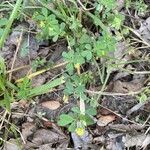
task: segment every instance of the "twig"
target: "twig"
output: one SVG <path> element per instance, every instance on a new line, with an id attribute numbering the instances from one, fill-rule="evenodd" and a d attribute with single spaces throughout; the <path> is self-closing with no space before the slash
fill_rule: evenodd
<path id="1" fill-rule="evenodd" d="M 1 118 L 0 131 L 1 131 L 3 124 L 5 120 L 6 116 L 8 112 L 6 109 L 2 117 Z"/>
<path id="2" fill-rule="evenodd" d="M 140 39 L 142 40 L 139 40 L 134 38 L 135 41 L 141 42 L 149 47 L 150 47 L 150 44 L 144 40 L 138 32 L 133 29 L 129 27 L 124 25 L 124 27 L 125 27 L 131 31 L 133 33 Z"/>
<path id="3" fill-rule="evenodd" d="M 80 0 L 77 0 L 77 1 L 83 9 L 83 10 L 88 11 L 94 9 L 95 7 L 90 8 L 86 8 L 82 3 Z"/>
<path id="4" fill-rule="evenodd" d="M 30 74 L 31 75 L 25 76 L 29 79 L 33 79 L 32 78 L 37 76 L 45 72 L 50 70 L 51 69 L 55 69 L 63 66 L 67 64 L 69 62 L 64 62 L 60 64 L 59 64 L 47 69 L 43 69 L 34 73 Z M 17 80 L 15 81 L 17 82 L 22 82 L 24 78 L 22 78 Z"/>
<path id="5" fill-rule="evenodd" d="M 14 59 L 13 59 L 10 71 L 9 77 L 9 81 L 11 81 L 12 73 L 12 69 L 13 71 L 14 66 L 17 56 L 21 43 L 23 34 L 23 31 L 22 31 L 18 40 L 18 42 L 16 50 L 14 55 Z"/>
<path id="6" fill-rule="evenodd" d="M 140 93 L 145 89 L 147 88 L 143 88 L 140 90 L 135 92 L 123 93 L 107 92 L 97 91 L 86 90 L 87 93 L 94 94 L 99 94 L 97 95 L 101 94 L 99 95 L 113 96 L 127 96 L 132 95 L 132 96 L 136 95 Z"/>
<path id="7" fill-rule="evenodd" d="M 134 121 L 128 119 L 124 117 L 112 110 L 100 104 L 99 105 L 99 106 L 109 111 L 119 117 L 122 118 L 122 119 L 134 124 L 142 126 L 142 125 Z"/>
<path id="8" fill-rule="evenodd" d="M 7 73 L 8 74 L 12 72 L 18 71 L 22 69 L 29 68 L 30 66 L 31 65 L 27 65 L 19 67 L 12 69 L 8 70 Z"/>
<path id="9" fill-rule="evenodd" d="M 138 111 L 140 108 L 141 110 L 141 106 L 142 107 L 146 104 L 144 103 L 139 103 L 137 104 L 130 109 L 128 110 L 126 114 L 127 114 L 127 116 L 131 115 L 132 113 Z"/>

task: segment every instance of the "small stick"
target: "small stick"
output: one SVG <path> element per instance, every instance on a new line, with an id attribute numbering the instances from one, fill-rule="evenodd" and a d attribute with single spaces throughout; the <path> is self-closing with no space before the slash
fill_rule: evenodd
<path id="1" fill-rule="evenodd" d="M 22 31 L 18 40 L 18 42 L 16 50 L 14 55 L 14 59 L 13 59 L 10 71 L 9 77 L 9 81 L 11 81 L 12 73 L 12 69 L 13 71 L 14 66 L 17 56 L 21 43 L 23 34 L 23 31 Z"/>
<path id="2" fill-rule="evenodd" d="M 87 93 L 94 94 L 99 94 L 97 95 L 101 94 L 99 95 L 113 96 L 129 96 L 129 95 L 133 96 L 140 93 L 145 89 L 147 88 L 142 88 L 141 90 L 134 92 L 122 93 L 108 92 L 96 91 L 86 90 Z"/>

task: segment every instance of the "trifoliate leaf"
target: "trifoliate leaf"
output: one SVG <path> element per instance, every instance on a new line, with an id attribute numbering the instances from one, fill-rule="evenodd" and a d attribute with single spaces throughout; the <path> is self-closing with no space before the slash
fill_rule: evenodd
<path id="1" fill-rule="evenodd" d="M 80 54 L 88 60 L 91 60 L 92 56 L 92 52 L 88 50 L 84 51 Z"/>
<path id="2" fill-rule="evenodd" d="M 48 10 L 44 7 L 42 7 L 42 13 L 46 18 L 48 15 Z"/>
<path id="3" fill-rule="evenodd" d="M 65 114 L 61 114 L 63 115 L 60 115 L 60 120 L 58 121 L 58 125 L 63 126 L 65 126 L 73 122 L 74 120 L 74 118 L 69 115 Z"/>

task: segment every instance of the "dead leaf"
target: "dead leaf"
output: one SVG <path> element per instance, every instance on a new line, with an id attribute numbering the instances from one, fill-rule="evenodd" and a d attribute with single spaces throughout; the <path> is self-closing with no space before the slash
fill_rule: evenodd
<path id="1" fill-rule="evenodd" d="M 124 145 L 122 141 L 122 135 L 118 134 L 109 134 L 108 137 L 109 135 L 109 140 L 107 141 L 107 145 L 106 149 L 109 150 L 123 150 L 124 149 Z"/>
<path id="2" fill-rule="evenodd" d="M 141 147 L 144 149 L 150 144 L 150 135 L 147 135 L 144 141 L 143 142 Z"/>
<path id="3" fill-rule="evenodd" d="M 16 79 L 22 78 L 28 73 L 31 68 L 29 66 L 25 67 L 25 68 L 18 71 L 13 72 L 13 79 L 18 80 Z M 17 57 L 15 61 L 14 68 L 17 68 L 28 65 L 28 59 L 22 59 L 18 57 Z M 9 68 L 11 68 L 12 62 L 14 58 L 13 57 L 9 60 L 8 67 Z"/>
<path id="4" fill-rule="evenodd" d="M 20 108 L 26 109 L 25 108 L 29 107 L 29 103 L 28 102 L 24 100 L 20 100 L 18 103 Z"/>
<path id="5" fill-rule="evenodd" d="M 114 115 L 108 115 L 106 116 L 101 116 L 99 117 L 97 122 L 98 126 L 105 126 L 115 120 L 116 116 Z"/>
<path id="6" fill-rule="evenodd" d="M 55 110 L 59 108 L 60 107 L 60 103 L 57 101 L 51 100 L 53 101 L 46 101 L 41 103 L 42 106 L 52 110 Z"/>
<path id="7" fill-rule="evenodd" d="M 20 36 L 22 33 L 25 34 L 25 30 L 28 30 L 28 28 L 27 24 L 23 24 L 16 26 L 13 30 L 11 34 L 8 39 L 7 44 L 10 45 L 16 45 L 17 47 L 18 41 L 18 40 Z"/>
<path id="8" fill-rule="evenodd" d="M 36 87 L 41 85 L 45 82 L 46 78 L 46 76 L 42 75 L 38 75 L 40 76 L 36 76 L 36 77 L 32 79 L 32 87 Z"/>
<path id="9" fill-rule="evenodd" d="M 103 135 L 101 136 L 95 137 L 93 140 L 94 143 L 102 143 L 102 144 L 106 143 L 106 139 Z"/>
<path id="10" fill-rule="evenodd" d="M 149 43 L 150 43 L 150 38 L 149 40 L 150 34 L 150 17 L 148 17 L 141 25 L 141 26 L 138 31 L 141 36 L 143 40 Z"/>
<path id="11" fill-rule="evenodd" d="M 110 123 L 109 128 L 117 131 L 126 132 L 130 132 L 138 130 L 142 130 L 144 127 L 144 126 L 133 124 L 111 124 Z"/>
<path id="12" fill-rule="evenodd" d="M 52 122 L 48 120 L 43 120 L 43 126 L 47 128 L 52 127 Z"/>
<path id="13" fill-rule="evenodd" d="M 18 146 L 17 141 L 16 139 L 10 139 L 10 140 L 5 142 L 4 145 L 4 146 L 3 150 L 20 150 L 21 147 Z"/>
<path id="14" fill-rule="evenodd" d="M 118 80 L 114 82 L 114 84 L 112 92 L 123 93 L 134 92 L 138 91 L 143 87 L 143 83 L 137 82 L 131 81 L 133 82 L 122 82 Z"/>
<path id="15" fill-rule="evenodd" d="M 36 130 L 36 128 L 35 124 L 29 122 L 25 122 L 27 123 L 22 124 L 22 134 L 25 141 L 27 141 L 27 138 L 33 134 Z"/>
<path id="16" fill-rule="evenodd" d="M 148 146 L 149 143 L 150 145 L 150 134 L 146 135 L 144 134 L 138 134 L 140 135 L 136 135 L 130 136 L 132 135 L 125 135 L 127 136 L 123 137 L 123 141 L 125 144 L 125 146 L 129 148 L 129 147 L 138 146 L 142 146 L 140 147 L 144 148 Z"/>
<path id="17" fill-rule="evenodd" d="M 131 61 L 131 58 L 129 54 L 127 53 L 128 47 L 126 42 L 118 42 L 117 44 L 117 48 L 116 49 L 118 50 L 111 52 L 109 52 L 109 56 L 115 59 L 114 60 L 113 62 L 110 62 L 110 66 L 112 66 L 111 68 L 112 72 L 120 70 L 118 69 L 119 68 L 111 65 L 113 64 L 117 64 L 118 66 L 118 63 L 120 68 L 121 68 L 125 66 L 125 62 L 129 61 L 130 59 Z M 121 64 L 119 63 L 124 62 Z"/>
<path id="18" fill-rule="evenodd" d="M 50 149 L 52 149 L 52 146 L 55 145 L 56 145 L 56 147 L 61 144 L 65 141 L 68 141 L 68 138 L 65 136 L 59 134 L 50 130 L 42 129 L 40 129 L 36 131 L 33 135 L 33 138 L 30 143 L 29 141 L 24 145 L 24 149 L 27 150 L 37 147 L 43 147 L 44 145 Z"/>

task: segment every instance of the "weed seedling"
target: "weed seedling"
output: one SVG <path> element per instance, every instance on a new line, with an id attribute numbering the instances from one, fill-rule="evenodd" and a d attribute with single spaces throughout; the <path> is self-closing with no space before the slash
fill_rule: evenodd
<path id="1" fill-rule="evenodd" d="M 84 134 L 84 130 L 86 126 L 91 125 L 95 123 L 92 118 L 92 116 L 96 115 L 96 111 L 95 108 L 90 108 L 86 109 L 85 114 L 86 115 L 81 114 L 81 112 L 79 108 L 78 107 L 74 107 L 70 110 L 73 111 L 68 114 L 61 114 L 59 118 L 58 124 L 61 126 L 67 126 L 69 131 L 71 132 L 75 132 L 80 136 L 82 136 Z"/>

